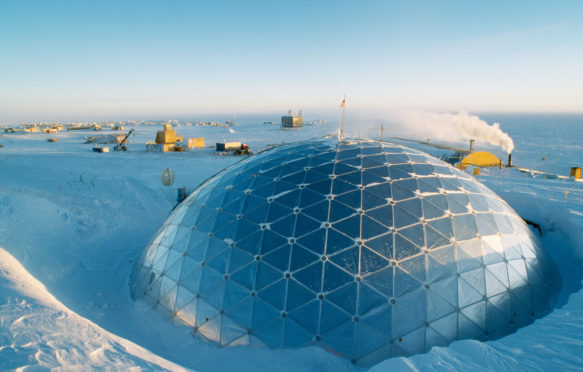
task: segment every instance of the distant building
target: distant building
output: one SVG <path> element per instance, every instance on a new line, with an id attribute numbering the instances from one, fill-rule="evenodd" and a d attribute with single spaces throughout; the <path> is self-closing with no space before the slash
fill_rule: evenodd
<path id="1" fill-rule="evenodd" d="M 296 116 L 292 110 L 288 110 L 288 115 L 284 116 L 282 116 L 282 128 L 301 128 L 303 125 L 303 118 L 301 110 Z"/>

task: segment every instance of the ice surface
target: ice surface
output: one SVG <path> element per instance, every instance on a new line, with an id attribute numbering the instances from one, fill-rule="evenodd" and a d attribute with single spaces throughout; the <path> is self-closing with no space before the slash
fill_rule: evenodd
<path id="1" fill-rule="evenodd" d="M 24 366 L 71 369 L 109 368 L 177 369 L 176 365 L 195 370 L 258 370 L 352 370 L 351 363 L 317 348 L 287 351 L 240 348 L 219 349 L 194 339 L 191 334 L 169 324 L 151 321 L 156 315 L 147 306 L 131 301 L 129 291 L 129 273 L 143 247 L 167 217 L 174 203 L 177 187 L 186 186 L 190 191 L 203 180 L 240 159 L 213 156 L 209 149 L 194 153 L 156 154 L 143 152 L 143 143 L 153 139 L 158 128 L 139 126 L 127 153 L 97 154 L 81 143 L 83 136 L 94 132 L 59 134 L 60 143 L 48 143 L 42 134 L 1 136 L 0 141 L 5 147 L 0 149 L 0 245 L 44 285 L 49 293 L 77 316 L 62 316 L 63 311 L 39 304 L 23 287 L 32 283 L 29 277 L 14 278 L 10 273 L 15 264 L 1 269 L 0 338 L 0 369 L 15 369 Z M 574 370 L 583 365 L 580 336 L 583 332 L 583 294 L 581 290 L 581 272 L 583 217 L 583 184 L 569 181 L 533 178 L 513 170 L 486 170 L 478 179 L 504 198 L 521 215 L 542 225 L 542 243 L 559 265 L 564 285 L 556 310 L 515 333 L 493 341 L 456 341 L 448 347 L 434 348 L 428 353 L 408 358 L 392 358 L 372 368 L 376 370 Z M 568 175 L 569 166 L 582 166 L 576 127 L 547 126 L 562 119 L 552 118 L 527 117 L 513 123 L 511 119 L 492 117 L 516 140 L 515 161 L 518 165 L 525 159 L 531 159 L 533 169 L 539 163 L 541 146 L 557 147 L 552 166 L 545 170 Z M 294 132 L 243 124 L 231 135 L 226 128 L 179 128 L 179 133 L 189 136 L 204 136 L 208 144 L 225 139 L 247 141 L 253 150 L 284 141 L 306 139 L 336 130 L 333 126 L 309 127 Z M 166 189 L 159 181 L 160 173 L 169 167 L 176 171 L 176 185 Z M 137 356 L 116 345 L 115 336 L 149 350 Z M 99 328 L 89 327 L 80 331 L 77 319 L 85 319 Z M 533 120 L 540 120 L 536 130 L 528 129 Z M 90 328 L 100 335 L 92 344 Z M 15 321 L 36 318 L 39 322 Z M 580 116 L 575 124 L 583 123 Z"/>

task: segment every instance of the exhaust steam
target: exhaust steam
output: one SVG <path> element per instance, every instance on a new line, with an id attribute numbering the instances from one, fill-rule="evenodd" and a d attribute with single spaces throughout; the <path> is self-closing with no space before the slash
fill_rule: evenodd
<path id="1" fill-rule="evenodd" d="M 457 141 L 474 139 L 484 141 L 495 146 L 499 146 L 506 152 L 510 154 L 514 148 L 514 144 L 512 138 L 506 133 L 501 130 L 499 123 L 494 123 L 490 125 L 476 115 L 471 115 L 463 110 L 456 114 L 448 113 L 424 112 L 409 112 L 398 115 L 397 121 L 401 123 L 405 128 L 402 128 L 407 135 L 422 138 L 428 138 L 449 141 Z"/>

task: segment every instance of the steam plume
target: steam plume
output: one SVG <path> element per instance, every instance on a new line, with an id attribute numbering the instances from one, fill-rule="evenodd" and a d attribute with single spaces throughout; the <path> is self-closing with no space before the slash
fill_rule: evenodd
<path id="1" fill-rule="evenodd" d="M 473 139 L 487 142 L 492 145 L 499 146 L 508 153 L 513 152 L 514 144 L 512 138 L 506 133 L 501 130 L 499 123 L 489 124 L 475 115 L 471 115 L 463 110 L 456 114 L 448 113 L 424 112 L 409 112 L 398 115 L 397 121 L 403 124 L 405 132 L 409 135 L 413 135 L 419 137 L 450 141 L 456 141 Z"/>

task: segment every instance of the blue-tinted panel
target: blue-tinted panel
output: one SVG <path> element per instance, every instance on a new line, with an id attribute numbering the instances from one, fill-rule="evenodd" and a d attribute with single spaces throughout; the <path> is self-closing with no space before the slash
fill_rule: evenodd
<path id="1" fill-rule="evenodd" d="M 395 201 L 399 201 L 405 199 L 409 199 L 417 196 L 418 192 L 419 192 L 418 187 L 417 181 L 414 179 L 410 179 L 408 180 L 396 181 L 391 184 L 392 193 L 392 197 Z"/>

